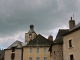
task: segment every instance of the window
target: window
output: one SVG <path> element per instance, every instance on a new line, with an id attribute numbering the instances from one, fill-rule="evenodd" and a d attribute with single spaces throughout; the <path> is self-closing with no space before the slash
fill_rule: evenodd
<path id="1" fill-rule="evenodd" d="M 15 52 L 15 47 L 12 47 L 12 52 Z"/>
<path id="2" fill-rule="evenodd" d="M 47 57 L 44 57 L 44 60 L 47 60 Z"/>
<path id="3" fill-rule="evenodd" d="M 39 46 L 37 49 L 37 53 L 39 53 Z"/>
<path id="4" fill-rule="evenodd" d="M 29 37 L 30 38 L 32 38 L 32 34 L 30 32 Z"/>
<path id="5" fill-rule="evenodd" d="M 69 40 L 69 47 L 72 47 L 72 40 Z"/>
<path id="6" fill-rule="evenodd" d="M 70 60 L 74 60 L 73 55 L 74 54 L 70 55 Z"/>
<path id="7" fill-rule="evenodd" d="M 29 57 L 29 60 L 32 60 L 32 57 Z"/>
<path id="8" fill-rule="evenodd" d="M 30 53 L 32 53 L 32 47 L 30 47 Z"/>
<path id="9" fill-rule="evenodd" d="M 54 53 L 55 55 L 55 50 Z"/>
<path id="10" fill-rule="evenodd" d="M 46 53 L 46 47 L 44 47 L 44 53 Z"/>
<path id="11" fill-rule="evenodd" d="M 38 58 L 37 56 L 36 60 L 40 60 L 39 56 Z"/>
<path id="12" fill-rule="evenodd" d="M 15 54 L 13 52 L 11 55 L 11 59 L 14 59 L 15 58 Z"/>

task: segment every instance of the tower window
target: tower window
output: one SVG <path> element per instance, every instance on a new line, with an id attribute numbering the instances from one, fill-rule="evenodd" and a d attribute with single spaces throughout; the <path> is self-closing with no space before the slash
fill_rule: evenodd
<path id="1" fill-rule="evenodd" d="M 74 60 L 73 55 L 74 54 L 70 55 L 70 60 Z"/>
<path id="2" fill-rule="evenodd" d="M 72 47 L 72 40 L 69 40 L 69 47 Z"/>
<path id="3" fill-rule="evenodd" d="M 29 37 L 30 38 L 32 38 L 32 34 L 30 32 Z"/>

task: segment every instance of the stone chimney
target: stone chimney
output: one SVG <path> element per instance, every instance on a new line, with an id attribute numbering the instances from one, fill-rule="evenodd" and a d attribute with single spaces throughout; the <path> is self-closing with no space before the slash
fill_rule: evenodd
<path id="1" fill-rule="evenodd" d="M 53 36 L 51 34 L 48 38 L 48 40 L 53 41 Z"/>
<path id="2" fill-rule="evenodd" d="M 72 20 L 72 16 L 70 21 L 69 19 L 69 29 L 72 29 L 75 25 L 75 20 Z"/>

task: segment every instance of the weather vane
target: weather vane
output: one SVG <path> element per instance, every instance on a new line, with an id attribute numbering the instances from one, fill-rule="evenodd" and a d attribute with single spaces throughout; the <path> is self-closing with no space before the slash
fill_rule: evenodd
<path id="1" fill-rule="evenodd" d="M 74 18 L 74 13 L 73 15 L 73 20 Z"/>
<path id="2" fill-rule="evenodd" d="M 71 19 L 72 21 L 72 17 L 71 15 Z"/>

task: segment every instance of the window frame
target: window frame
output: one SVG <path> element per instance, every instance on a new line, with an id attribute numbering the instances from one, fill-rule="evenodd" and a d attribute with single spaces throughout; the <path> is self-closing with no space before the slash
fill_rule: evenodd
<path id="1" fill-rule="evenodd" d="M 37 47 L 36 50 L 37 53 L 39 53 L 39 47 Z"/>
<path id="2" fill-rule="evenodd" d="M 17 47 L 12 47 L 12 52 L 15 52 L 15 48 Z"/>
<path id="3" fill-rule="evenodd" d="M 32 57 L 29 57 L 29 60 L 32 60 Z"/>
<path id="4" fill-rule="evenodd" d="M 12 52 L 11 57 L 12 60 L 15 59 L 15 53 L 13 53 Z"/>
<path id="5" fill-rule="evenodd" d="M 48 52 L 47 51 L 46 47 L 44 47 L 44 53 Z"/>
<path id="6" fill-rule="evenodd" d="M 72 40 L 70 38 L 69 43 L 69 48 L 73 47 L 72 46 Z"/>
<path id="7" fill-rule="evenodd" d="M 40 60 L 40 57 L 36 57 L 36 60 Z"/>
<path id="8" fill-rule="evenodd" d="M 74 57 L 72 53 L 70 56 L 70 60 L 74 60 Z"/>
<path id="9" fill-rule="evenodd" d="M 30 53 L 32 53 L 32 47 L 30 47 Z"/>
<path id="10" fill-rule="evenodd" d="M 29 37 L 30 38 L 32 38 L 32 34 L 30 32 Z"/>
<path id="11" fill-rule="evenodd" d="M 47 60 L 47 57 L 44 57 L 44 60 Z"/>

